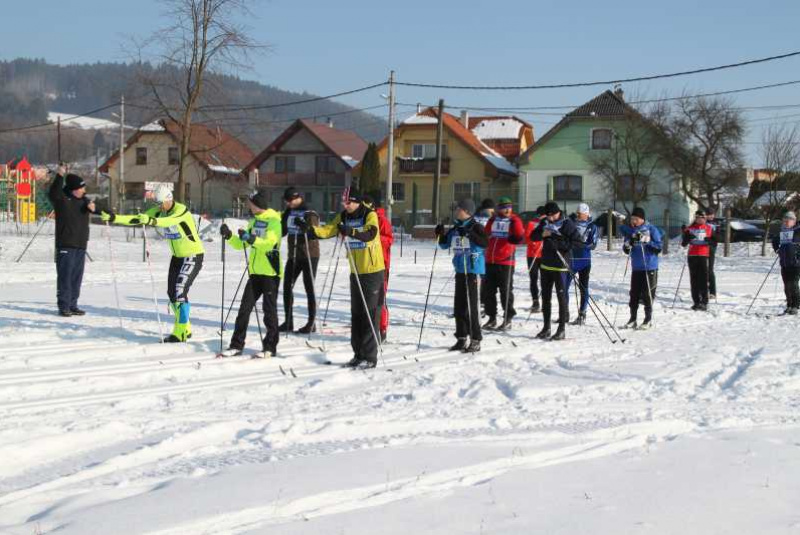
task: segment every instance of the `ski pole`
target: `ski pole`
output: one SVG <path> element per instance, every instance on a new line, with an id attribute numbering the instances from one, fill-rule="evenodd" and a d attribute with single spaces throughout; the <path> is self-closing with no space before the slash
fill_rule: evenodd
<path id="1" fill-rule="evenodd" d="M 465 289 L 466 291 L 465 296 L 467 304 L 468 319 L 469 325 L 468 329 L 470 336 L 470 344 L 473 340 L 473 325 L 471 305 L 471 297 L 469 276 L 469 272 L 467 266 L 466 254 L 463 248 L 463 242 L 462 245 L 462 253 L 463 265 L 465 281 Z"/>
<path id="2" fill-rule="evenodd" d="M 758 297 L 758 296 L 766 283 L 774 268 L 780 258 L 780 255 L 778 255 L 773 263 L 771 267 L 761 284 L 749 307 L 748 307 L 747 311 L 745 315 L 749 315 L 751 309 Z"/>
<path id="3" fill-rule="evenodd" d="M 630 262 L 630 255 L 627 255 L 625 266 L 623 274 L 623 284 L 627 276 L 627 273 Z M 618 304 L 615 308 L 614 323 L 612 324 L 616 325 L 616 321 L 617 323 L 619 309 L 621 305 Z"/>
<path id="4" fill-rule="evenodd" d="M 430 291 L 434 274 L 435 263 L 439 248 L 439 247 L 437 242 L 434 252 L 428 286 L 422 320 L 420 330 L 419 338 L 417 347 L 417 351 L 419 351 L 421 344 L 426 316 L 427 312 L 429 299 L 430 295 Z"/>
<path id="5" fill-rule="evenodd" d="M 347 252 L 348 259 L 352 272 L 355 276 L 363 306 L 369 322 L 371 332 L 375 341 L 376 342 L 383 366 L 386 366 L 383 356 L 383 351 L 379 336 L 377 334 L 375 327 L 375 319 L 370 315 L 369 310 L 360 278 L 352 251 L 346 239 L 343 238 L 343 242 Z M 379 309 L 376 313 L 380 313 Z"/>
<path id="6" fill-rule="evenodd" d="M 112 273 L 112 279 L 114 287 L 116 303 L 120 326 L 121 330 L 124 330 L 122 319 L 120 302 L 118 288 L 115 265 L 111 236 L 110 227 L 108 220 L 106 223 L 107 230 L 108 246 L 109 244 L 110 261 Z"/>
<path id="7" fill-rule="evenodd" d="M 292 314 L 292 318 L 291 327 L 293 327 L 293 304 L 294 298 L 293 293 L 296 280 L 296 269 L 297 271 L 296 256 L 297 240 L 295 235 L 294 245 L 290 248 L 292 253 L 290 261 L 292 268 L 291 273 L 288 275 L 291 277 L 290 290 L 288 294 L 289 298 L 289 307 L 284 300 L 284 307 L 286 315 L 285 320 L 286 327 L 285 338 L 288 339 L 290 331 L 290 324 L 288 320 L 289 314 Z M 284 293 L 284 297 L 286 297 L 286 293 Z M 285 286 L 286 281 L 284 281 Z"/>
<path id="8" fill-rule="evenodd" d="M 248 268 L 249 267 L 245 266 L 236 290 L 230 304 L 227 312 L 224 319 L 223 324 L 223 330 L 226 325 L 232 310 L 237 298 L 246 274 L 248 273 Z"/>
<path id="9" fill-rule="evenodd" d="M 259 337 L 263 340 L 263 336 L 259 314 L 258 305 L 258 300 L 254 298 L 254 308 L 256 315 L 258 329 L 259 333 Z M 249 259 L 247 251 L 247 243 L 243 243 L 243 250 L 245 258 L 246 265 L 247 265 L 249 271 Z"/>
<path id="10" fill-rule="evenodd" d="M 682 281 L 686 266 L 688 262 L 688 256 L 687 254 L 686 260 L 683 264 L 680 274 L 673 301 L 671 308 L 674 309 Z"/>
<path id="11" fill-rule="evenodd" d="M 320 290 L 319 295 L 323 300 L 325 295 L 331 270 L 333 266 L 333 262 L 329 261 L 325 276 L 323 280 L 323 285 L 321 291 Z M 339 236 L 337 236 L 332 253 L 331 258 L 336 257 L 338 248 L 340 243 Z M 321 303 L 322 302 L 318 303 L 318 309 L 321 304 Z"/>
<path id="12" fill-rule="evenodd" d="M 44 227 L 47 220 L 53 213 L 52 210 L 42 221 L 37 229 L 18 258 L 16 259 L 15 263 L 19 263 L 40 232 Z"/>
<path id="13" fill-rule="evenodd" d="M 648 264 L 647 259 L 645 254 L 644 243 L 640 242 L 639 244 L 641 249 L 644 263 L 645 267 L 645 277 L 647 286 L 648 294 L 648 299 L 649 305 L 651 309 L 651 315 L 653 308 L 653 295 L 650 280 L 650 273 Z M 651 320 L 652 322 L 652 315 Z"/>
<path id="14" fill-rule="evenodd" d="M 338 271 L 339 262 L 341 258 L 341 247 L 337 256 L 332 278 L 327 299 L 326 307 L 322 325 L 327 327 L 327 319 L 332 296 L 332 293 Z"/>
<path id="15" fill-rule="evenodd" d="M 221 354 L 223 350 L 223 339 L 225 327 L 224 309 L 225 295 L 226 267 L 226 240 L 223 236 L 221 247 L 222 269 L 221 297 L 220 318 L 220 329 L 219 352 Z M 223 219 L 223 225 L 225 224 L 224 217 Z"/>
<path id="16" fill-rule="evenodd" d="M 161 323 L 160 312 L 159 310 L 157 296 L 155 282 L 150 257 L 149 243 L 146 236 L 146 227 L 143 223 L 142 227 L 143 231 L 143 238 L 145 246 L 146 256 L 149 274 L 150 275 L 154 306 L 156 313 L 161 342 L 165 343 L 163 329 Z"/>

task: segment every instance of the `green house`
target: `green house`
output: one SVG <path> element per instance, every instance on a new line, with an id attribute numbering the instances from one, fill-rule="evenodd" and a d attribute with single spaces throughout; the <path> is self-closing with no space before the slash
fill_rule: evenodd
<path id="1" fill-rule="evenodd" d="M 569 214 L 582 202 L 588 203 L 595 216 L 611 208 L 623 213 L 629 212 L 635 204 L 644 207 L 650 221 L 660 226 L 669 226 L 674 230 L 683 222 L 688 222 L 695 207 L 681 192 L 673 176 L 641 142 L 642 134 L 633 129 L 644 120 L 634 108 L 624 101 L 622 90 L 608 90 L 567 114 L 520 157 L 520 205 L 522 210 L 532 210 L 550 200 L 556 201 Z M 638 159 L 635 172 L 629 172 L 631 156 L 622 152 L 636 150 Z M 602 161 L 615 168 L 614 172 L 598 173 L 597 161 Z M 669 210 L 670 223 L 664 221 L 665 210 Z"/>

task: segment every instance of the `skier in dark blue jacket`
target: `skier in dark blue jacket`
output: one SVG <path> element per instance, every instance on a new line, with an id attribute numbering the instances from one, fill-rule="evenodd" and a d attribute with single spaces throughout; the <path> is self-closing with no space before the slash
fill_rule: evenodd
<path id="1" fill-rule="evenodd" d="M 454 311 L 456 323 L 456 344 L 449 349 L 453 351 L 463 351 L 469 353 L 479 352 L 482 338 L 478 293 L 478 277 L 483 276 L 486 269 L 484 252 L 488 244 L 488 237 L 483 227 L 474 217 L 475 204 L 470 198 L 458 201 L 455 212 L 455 220 L 452 227 L 447 232 L 443 225 L 438 225 L 435 230 L 440 249 L 452 248 L 453 255 L 452 260 L 455 271 L 455 288 Z M 471 339 L 467 345 L 467 338 Z"/>
<path id="2" fill-rule="evenodd" d="M 598 230 L 591 217 L 589 206 L 584 203 L 579 203 L 574 220 L 578 232 L 584 243 L 573 248 L 572 253 L 571 270 L 579 282 L 580 300 L 579 314 L 572 325 L 584 325 L 586 321 L 586 314 L 589 303 L 589 283 L 591 268 L 591 251 L 595 249 L 598 243 Z M 572 277 L 567 279 L 566 297 L 568 302 L 570 287 L 572 283 Z"/>
<path id="3" fill-rule="evenodd" d="M 779 233 L 773 237 L 772 242 L 773 249 L 778 253 L 780 259 L 781 271 L 787 303 L 785 314 L 797 315 L 800 304 L 800 288 L 797 283 L 800 278 L 800 235 L 800 229 L 797 225 L 797 220 L 794 212 L 790 211 L 784 215 Z"/>
<path id="4" fill-rule="evenodd" d="M 623 253 L 630 255 L 632 273 L 629 304 L 630 312 L 630 319 L 624 327 L 643 330 L 649 329 L 652 325 L 652 317 L 653 305 L 656 295 L 659 255 L 662 248 L 662 234 L 658 228 L 646 221 L 645 213 L 642 208 L 636 206 L 631 213 L 630 226 L 620 227 L 624 237 Z M 640 302 L 644 304 L 645 317 L 642 325 L 637 325 L 638 310 Z"/>

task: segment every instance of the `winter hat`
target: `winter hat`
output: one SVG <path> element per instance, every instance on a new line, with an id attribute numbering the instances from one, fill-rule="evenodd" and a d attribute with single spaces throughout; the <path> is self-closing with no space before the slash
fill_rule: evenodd
<path id="1" fill-rule="evenodd" d="M 461 209 L 470 214 L 473 214 L 475 211 L 475 204 L 473 200 L 469 198 L 465 198 L 457 202 L 456 208 Z"/>
<path id="2" fill-rule="evenodd" d="M 639 207 L 635 207 L 631 212 L 631 216 L 633 216 L 638 217 L 642 219 L 646 219 L 645 212 L 643 208 Z"/>
<path id="3" fill-rule="evenodd" d="M 155 189 L 154 196 L 155 200 L 160 203 L 173 200 L 173 193 L 171 188 L 167 184 L 162 184 Z"/>
<path id="4" fill-rule="evenodd" d="M 80 176 L 73 174 L 68 174 L 65 179 L 65 189 L 70 192 L 77 190 L 86 186 L 85 182 Z"/>
<path id="5" fill-rule="evenodd" d="M 356 189 L 351 188 L 349 191 L 348 196 L 346 200 L 350 202 L 361 203 L 363 198 L 359 191 Z"/>
<path id="6" fill-rule="evenodd" d="M 555 214 L 561 212 L 561 209 L 556 202 L 550 201 L 545 204 L 543 208 L 544 215 L 550 216 Z"/>
<path id="7" fill-rule="evenodd" d="M 783 216 L 783 220 L 791 219 L 793 220 L 797 220 L 795 212 L 791 211 L 787 211 Z"/>
<path id="8" fill-rule="evenodd" d="M 495 204 L 493 200 L 489 198 L 487 198 L 482 201 L 480 206 L 480 210 L 484 210 L 493 209 L 495 208 Z"/>
<path id="9" fill-rule="evenodd" d="M 536 208 L 536 214 L 539 216 L 545 215 L 545 210 L 544 206 L 541 205 Z"/>
<path id="10" fill-rule="evenodd" d="M 302 193 L 296 188 L 292 186 L 286 188 L 283 195 L 283 199 L 286 201 L 290 201 L 298 197 L 303 197 Z"/>
<path id="11" fill-rule="evenodd" d="M 590 209 L 587 203 L 580 203 L 577 208 L 576 212 L 579 214 L 590 214 Z"/>
<path id="12" fill-rule="evenodd" d="M 695 214 L 695 217 L 700 217 L 704 218 L 706 217 L 706 213 L 702 210 L 697 210 Z"/>
<path id="13" fill-rule="evenodd" d="M 261 209 L 267 209 L 269 202 L 266 190 L 257 190 L 249 196 L 249 200 L 257 207 Z"/>
<path id="14" fill-rule="evenodd" d="M 503 196 L 501 197 L 500 197 L 497 204 L 499 207 L 506 206 L 510 206 L 514 205 L 512 199 L 508 196 Z"/>

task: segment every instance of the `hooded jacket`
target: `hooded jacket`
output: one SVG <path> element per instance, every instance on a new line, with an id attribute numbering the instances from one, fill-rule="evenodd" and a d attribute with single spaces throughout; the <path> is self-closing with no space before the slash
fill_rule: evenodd
<path id="1" fill-rule="evenodd" d="M 541 258 L 543 244 L 542 240 L 534 241 L 530 238 L 533 232 L 539 224 L 542 219 L 543 218 L 537 217 L 527 223 L 525 234 L 527 242 L 527 258 Z"/>
<path id="2" fill-rule="evenodd" d="M 391 259 L 391 247 L 393 243 L 393 232 L 391 224 L 386 217 L 384 208 L 378 208 L 374 210 L 378 217 L 379 223 L 379 231 L 385 266 L 385 270 L 389 271 Z"/>
<path id="3" fill-rule="evenodd" d="M 143 213 L 150 218 L 147 225 L 166 229 L 165 238 L 169 240 L 171 250 L 174 257 L 183 258 L 204 254 L 204 249 L 198 233 L 193 216 L 186 206 L 178 202 L 174 202 L 169 211 L 163 212 L 160 205 L 152 207 Z M 113 223 L 125 226 L 136 226 L 142 224 L 139 215 L 116 215 Z"/>
<path id="4" fill-rule="evenodd" d="M 452 262 L 456 273 L 461 274 L 465 273 L 479 275 L 485 274 L 485 256 L 484 252 L 489 242 L 484 228 L 473 216 L 463 221 L 455 220 L 451 229 L 444 235 L 439 238 L 439 248 L 444 249 L 452 248 L 453 255 Z"/>
<path id="5" fill-rule="evenodd" d="M 525 239 L 522 221 L 515 213 L 508 217 L 503 217 L 496 214 L 489 219 L 485 229 L 486 233 L 489 237 L 489 242 L 486 254 L 486 260 L 490 264 L 513 266 L 515 262 L 516 245 L 523 243 Z"/>
<path id="6" fill-rule="evenodd" d="M 57 175 L 51 184 L 48 193 L 48 197 L 54 209 L 56 218 L 56 231 L 55 236 L 56 248 L 65 248 L 86 249 L 89 237 L 90 212 L 88 205 L 90 201 L 85 196 L 79 199 L 64 190 L 64 177 Z"/>
<path id="7" fill-rule="evenodd" d="M 283 268 L 280 258 L 280 248 L 282 235 L 281 224 L 281 214 L 273 209 L 267 209 L 253 217 L 249 222 L 246 228 L 247 234 L 256 237 L 252 245 L 246 241 L 242 241 L 238 235 L 233 235 L 228 241 L 234 249 L 241 250 L 249 246 L 252 250 L 248 257 L 248 271 L 250 275 L 256 275 L 272 277 L 283 277 Z"/>
<path id="8" fill-rule="evenodd" d="M 694 256 L 709 257 L 711 250 L 711 244 L 717 242 L 714 234 L 714 230 L 712 226 L 707 224 L 701 224 L 694 223 L 685 229 L 682 235 L 682 247 L 689 245 L 688 256 Z"/>
<path id="9" fill-rule="evenodd" d="M 781 226 L 779 233 L 772 238 L 772 244 L 773 248 L 778 254 L 780 258 L 780 263 L 782 268 L 795 268 L 800 266 L 800 261 L 797 256 L 800 255 L 800 226 L 796 226 L 792 228 L 786 228 Z"/>
<path id="10" fill-rule="evenodd" d="M 539 240 L 543 241 L 542 254 L 540 264 L 541 269 L 552 271 L 568 271 L 571 265 L 572 251 L 574 247 L 583 245 L 583 240 L 573 221 L 561 215 L 561 219 L 551 223 L 547 218 L 543 218 L 530 237 L 534 241 Z M 546 237 L 543 236 L 544 229 L 550 231 L 550 235 Z"/>
<path id="11" fill-rule="evenodd" d="M 630 255 L 631 267 L 633 271 L 649 271 L 658 270 L 659 264 L 659 257 L 662 247 L 662 235 L 660 230 L 649 222 L 645 222 L 639 227 L 622 226 L 620 229 L 624 237 L 623 251 Z M 649 235 L 650 241 L 646 243 L 642 242 L 638 239 L 637 235 Z"/>
<path id="12" fill-rule="evenodd" d="M 572 253 L 572 270 L 576 272 L 583 270 L 591 265 L 592 250 L 596 248 L 599 236 L 597 227 L 593 222 L 592 217 L 585 221 L 581 221 L 576 218 L 573 220 L 577 230 L 582 239 L 582 244 L 573 248 Z"/>

